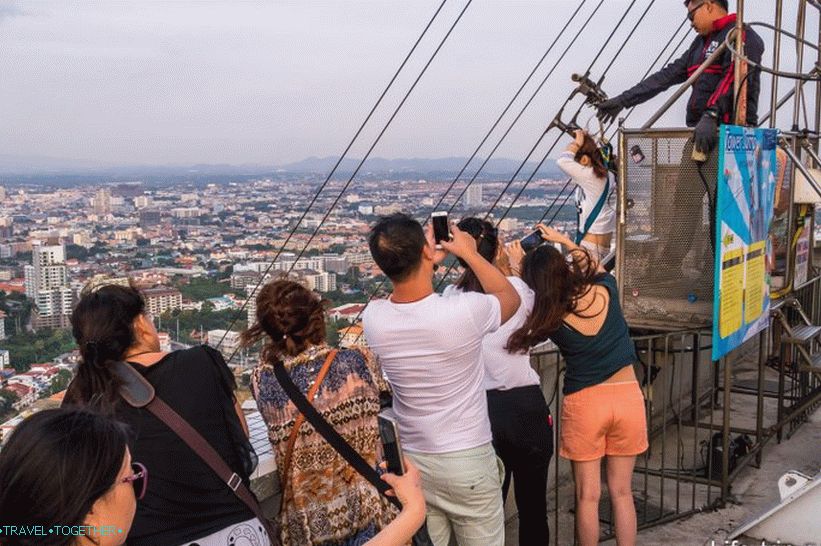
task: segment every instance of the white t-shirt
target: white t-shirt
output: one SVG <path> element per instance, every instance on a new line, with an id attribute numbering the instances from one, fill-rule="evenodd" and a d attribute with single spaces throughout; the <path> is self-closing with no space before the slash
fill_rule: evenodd
<path id="1" fill-rule="evenodd" d="M 511 354 L 505 348 L 510 335 L 524 324 L 534 305 L 535 294 L 520 277 L 511 276 L 507 278 L 516 290 L 520 297 L 521 303 L 515 314 L 506 322 L 499 327 L 497 331 L 485 336 L 482 345 L 482 356 L 485 367 L 484 389 L 489 390 L 493 389 L 504 390 L 520 387 L 540 384 L 539 377 L 530 365 L 530 356 L 526 353 L 519 353 Z M 445 297 L 462 292 L 455 285 L 450 285 L 444 291 Z"/>
<path id="2" fill-rule="evenodd" d="M 605 180 L 596 176 L 592 167 L 585 167 L 575 161 L 574 154 L 566 151 L 561 154 L 557 160 L 557 166 L 577 184 L 576 200 L 579 211 L 579 228 L 582 232 L 586 222 L 596 205 L 604 190 Z M 608 234 L 615 232 L 616 216 L 613 206 L 606 200 L 588 231 L 591 234 Z M 614 192 L 614 179 L 608 175 L 609 179 L 609 191 Z"/>
<path id="3" fill-rule="evenodd" d="M 393 389 L 393 409 L 396 414 L 403 448 L 410 452 L 444 453 L 474 448 L 489 443 L 492 439 L 483 380 L 482 338 L 499 328 L 501 320 L 500 304 L 496 297 L 475 293 L 456 293 L 449 296 L 434 294 L 416 302 L 399 304 L 386 300 L 373 301 L 363 313 L 363 326 L 368 345 L 378 357 L 383 370 Z"/>

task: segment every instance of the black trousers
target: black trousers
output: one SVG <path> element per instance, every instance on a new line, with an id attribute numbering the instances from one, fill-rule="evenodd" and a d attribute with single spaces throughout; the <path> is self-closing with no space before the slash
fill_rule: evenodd
<path id="1" fill-rule="evenodd" d="M 534 385 L 506 390 L 487 390 L 489 414 L 495 451 L 505 465 L 505 477 L 503 487 L 503 498 L 507 497 L 511 475 L 515 482 L 515 496 L 519 517 L 519 545 L 544 545 L 549 543 L 549 532 L 547 520 L 547 479 L 550 460 L 553 454 L 553 430 L 549 421 L 550 413 L 540 387 Z"/>

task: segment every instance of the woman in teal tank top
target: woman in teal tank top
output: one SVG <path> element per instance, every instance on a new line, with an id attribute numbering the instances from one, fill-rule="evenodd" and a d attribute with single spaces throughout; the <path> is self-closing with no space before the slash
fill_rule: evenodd
<path id="1" fill-rule="evenodd" d="M 572 461 L 576 493 L 576 527 L 578 543 L 583 546 L 597 544 L 599 535 L 598 507 L 601 489 L 601 460 L 606 457 L 608 490 L 615 518 L 617 544 L 621 546 L 635 545 L 637 528 L 631 483 L 635 457 L 648 448 L 644 399 L 632 366 L 638 360 L 620 305 L 615 279 L 593 260 L 588 252 L 557 231 L 539 224 L 538 228 L 546 241 L 558 243 L 568 249 L 567 257 L 551 245 L 541 245 L 524 256 L 521 265 L 521 277 L 535 293 L 535 305 L 525 324 L 510 336 L 507 348 L 512 351 L 525 351 L 549 338 L 556 344 L 565 360 L 566 368 L 561 414 L 560 455 Z"/>

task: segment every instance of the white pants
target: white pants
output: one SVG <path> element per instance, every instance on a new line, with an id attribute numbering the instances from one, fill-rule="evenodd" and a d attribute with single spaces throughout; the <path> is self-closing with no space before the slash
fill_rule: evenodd
<path id="1" fill-rule="evenodd" d="M 230 525 L 221 530 L 204 537 L 199 538 L 193 541 L 187 542 L 179 546 L 270 546 L 271 543 L 263 526 L 256 517 L 249 520 L 235 524 Z"/>
<path id="2" fill-rule="evenodd" d="M 493 446 L 489 443 L 476 448 L 441 454 L 427 454 L 406 452 L 420 470 L 425 498 L 427 503 L 427 523 L 430 536 L 436 546 L 448 546 L 453 533 L 459 546 L 504 546 L 504 515 L 501 488 L 504 471 L 503 465 L 496 455 Z"/>

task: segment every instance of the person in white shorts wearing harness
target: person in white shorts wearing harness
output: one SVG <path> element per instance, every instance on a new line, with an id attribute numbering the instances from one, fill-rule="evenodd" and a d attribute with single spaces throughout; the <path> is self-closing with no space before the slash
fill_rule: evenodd
<path id="1" fill-rule="evenodd" d="M 575 140 L 571 142 L 557 160 L 557 166 L 576 183 L 576 202 L 578 213 L 578 224 L 576 244 L 588 250 L 597 261 L 601 261 L 609 252 L 616 219 L 615 210 L 608 202 L 608 197 L 614 189 L 615 181 L 608 169 L 600 148 L 594 139 L 585 131 L 578 129 L 575 133 Z"/>

